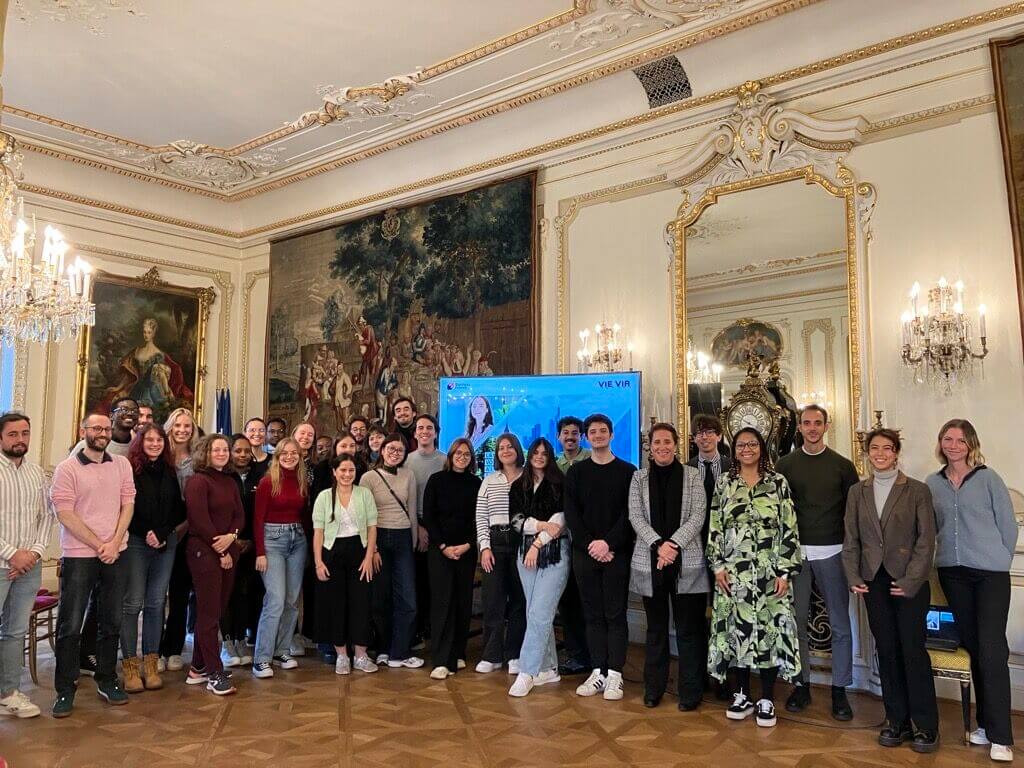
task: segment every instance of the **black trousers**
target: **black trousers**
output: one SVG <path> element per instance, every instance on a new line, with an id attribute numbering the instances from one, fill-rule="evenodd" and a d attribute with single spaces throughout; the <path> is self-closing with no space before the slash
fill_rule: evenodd
<path id="1" fill-rule="evenodd" d="M 370 622 L 371 583 L 360 578 L 359 568 L 366 554 L 360 536 L 336 538 L 331 549 L 322 549 L 322 558 L 329 573 L 328 580 L 316 582 L 317 626 L 314 636 L 318 643 L 339 647 L 350 645 L 368 646 L 370 636 Z"/>
<path id="2" fill-rule="evenodd" d="M 628 640 L 627 618 L 626 614 L 630 571 L 630 560 L 628 555 L 619 552 L 610 563 L 599 563 L 587 553 L 573 550 L 573 568 L 580 593 L 587 631 L 587 637 L 593 668 L 599 668 L 605 672 L 609 670 L 622 671 L 625 663 Z"/>
<path id="3" fill-rule="evenodd" d="M 297 631 L 309 640 L 316 637 L 319 625 L 317 616 L 316 601 L 318 594 L 318 580 L 315 573 L 314 561 L 312 553 L 312 531 L 307 533 L 306 565 L 303 574 L 301 599 L 302 603 L 302 612 L 301 621 L 298 625 Z"/>
<path id="4" fill-rule="evenodd" d="M 563 631 L 564 647 L 566 658 L 580 662 L 586 668 L 592 668 L 590 656 L 586 635 L 586 627 L 579 590 L 573 573 L 570 558 L 570 570 L 566 587 L 560 600 L 558 610 L 559 622 Z"/>
<path id="5" fill-rule="evenodd" d="M 186 549 L 187 538 L 183 538 L 177 546 L 168 589 L 168 603 L 167 618 L 161 643 L 160 655 L 166 657 L 181 655 L 184 645 L 187 626 L 190 597 L 193 588 L 192 577 L 189 567 Z"/>
<path id="6" fill-rule="evenodd" d="M 428 553 L 415 550 L 414 555 L 415 578 L 417 591 L 417 608 L 416 633 L 421 639 L 431 639 L 431 594 L 428 559 Z M 422 520 L 419 527 L 423 529 Z"/>
<path id="7" fill-rule="evenodd" d="M 1006 630 L 1010 599 L 1010 581 L 1008 573 L 957 566 L 938 568 L 939 579 L 955 618 L 962 645 L 969 653 L 976 698 L 976 719 L 992 743 L 1009 746 L 1013 744 L 1010 710 L 1011 701 Z"/>
<path id="8" fill-rule="evenodd" d="M 879 673 L 887 719 L 896 725 L 911 722 L 920 730 L 934 731 L 938 730 L 938 716 L 935 690 L 930 661 L 925 644 L 926 636 L 926 616 L 930 602 L 930 586 L 926 581 L 912 598 L 892 597 L 889 592 L 894 580 L 882 566 L 873 579 L 867 583 L 868 591 L 864 598 L 870 628 L 875 639 L 879 665 Z"/>
<path id="9" fill-rule="evenodd" d="M 689 704 L 699 703 L 702 697 L 708 645 L 706 619 L 707 593 L 676 594 L 673 584 L 655 586 L 652 597 L 643 597 L 647 621 L 644 679 L 645 696 L 660 698 L 666 689 L 671 659 L 669 643 L 669 612 L 670 604 L 674 622 L 678 657 L 677 691 L 680 703 Z"/>
<path id="10" fill-rule="evenodd" d="M 96 655 L 97 623 L 96 615 L 97 607 L 97 602 L 95 589 L 90 597 L 87 608 L 81 633 L 80 648 L 80 660 L 85 668 L 88 657 Z"/>
<path id="11" fill-rule="evenodd" d="M 87 606 L 94 591 L 96 596 L 96 680 L 99 683 L 116 679 L 116 666 L 127 574 L 126 562 L 121 558 L 111 564 L 105 564 L 95 557 L 65 557 L 62 561 L 61 585 L 56 630 L 54 687 L 58 694 L 76 690 L 80 667 L 80 647 Z"/>
<path id="12" fill-rule="evenodd" d="M 452 671 L 456 671 L 458 659 L 465 659 L 472 612 L 473 588 L 477 558 L 476 549 L 472 548 L 455 561 L 450 559 L 433 545 L 427 552 L 431 594 L 431 656 L 433 667 L 443 666 Z"/>
<path id="13" fill-rule="evenodd" d="M 491 573 L 484 573 L 482 583 L 483 629 L 483 645 L 482 660 L 494 663 L 503 663 L 509 660 L 518 659 L 526 629 L 525 597 L 517 569 L 518 547 L 511 532 L 491 528 L 491 550 L 494 557 L 494 565 Z"/>
<path id="14" fill-rule="evenodd" d="M 240 556 L 234 569 L 234 582 L 228 602 L 220 622 L 221 633 L 225 639 L 244 640 L 246 636 L 246 631 L 252 627 L 250 623 L 252 592 L 255 582 L 263 583 L 255 569 L 255 548 L 253 547 Z"/>

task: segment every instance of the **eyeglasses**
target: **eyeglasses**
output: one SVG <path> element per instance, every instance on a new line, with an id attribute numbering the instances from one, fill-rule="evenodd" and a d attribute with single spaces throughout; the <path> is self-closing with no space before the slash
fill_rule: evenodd
<path id="1" fill-rule="evenodd" d="M 112 427 L 107 427 L 91 426 L 86 428 L 87 431 L 99 434 L 108 433 L 112 433 Z"/>
<path id="2" fill-rule="evenodd" d="M 389 453 L 403 453 L 405 449 L 399 446 L 388 446 L 385 450 Z"/>
<path id="3" fill-rule="evenodd" d="M 695 437 L 708 438 L 713 437 L 717 437 L 718 433 L 715 431 L 706 429 L 695 432 Z"/>
<path id="4" fill-rule="evenodd" d="M 472 453 L 462 450 L 464 451 L 457 451 L 453 454 L 453 458 L 461 458 L 468 459 L 472 457 Z"/>
<path id="5" fill-rule="evenodd" d="M 138 415 L 140 412 L 138 408 L 134 407 L 126 407 L 120 406 L 115 408 L 113 412 L 123 414 L 134 414 Z"/>
<path id="6" fill-rule="evenodd" d="M 742 443 L 736 443 L 735 446 L 737 450 L 753 450 L 759 448 L 759 443 L 755 442 L 746 442 Z"/>

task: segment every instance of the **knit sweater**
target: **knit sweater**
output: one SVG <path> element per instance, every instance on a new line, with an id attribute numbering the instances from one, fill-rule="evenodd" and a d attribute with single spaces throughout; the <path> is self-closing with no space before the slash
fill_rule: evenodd
<path id="1" fill-rule="evenodd" d="M 423 522 L 429 534 L 430 544 L 437 547 L 467 544 L 474 545 L 476 541 L 475 530 L 475 520 L 477 497 L 481 482 L 479 477 L 469 472 L 458 472 L 450 470 L 435 473 L 427 480 L 424 496 Z"/>
<path id="2" fill-rule="evenodd" d="M 264 524 L 305 524 L 305 512 L 307 505 L 307 498 L 300 492 L 296 471 L 281 467 L 281 486 L 279 495 L 273 495 L 270 474 L 263 477 L 257 487 L 253 520 L 253 532 L 256 556 L 265 556 Z"/>
<path id="3" fill-rule="evenodd" d="M 617 457 L 607 464 L 596 464 L 592 458 L 573 465 L 566 475 L 564 491 L 564 508 L 566 520 L 572 536 L 573 548 L 586 553 L 590 544 L 596 540 L 605 540 L 613 552 L 624 554 L 633 543 L 634 533 L 628 521 L 629 497 L 632 479 L 637 467 Z"/>
<path id="4" fill-rule="evenodd" d="M 413 544 L 417 539 L 418 532 L 417 513 L 417 499 L 415 478 L 411 471 L 400 466 L 394 474 L 383 468 L 368 471 L 360 480 L 359 485 L 369 489 L 373 494 L 378 512 L 378 527 L 386 529 L 413 529 Z"/>
<path id="5" fill-rule="evenodd" d="M 157 539 L 162 543 L 166 542 L 172 530 L 186 518 L 185 505 L 181 496 L 175 471 L 161 459 L 154 462 L 147 462 L 138 473 L 134 474 L 136 493 L 134 511 L 129 526 L 129 532 L 136 537 L 145 538 L 149 531 L 153 531 Z"/>
<path id="6" fill-rule="evenodd" d="M 212 548 L 214 537 L 240 530 L 244 524 L 244 512 L 236 481 L 232 474 L 212 469 L 198 471 L 190 477 L 185 488 L 185 500 L 189 525 L 189 552 L 201 547 Z M 230 551 L 236 562 L 238 550 L 237 544 L 232 544 Z"/>
<path id="7" fill-rule="evenodd" d="M 894 485 L 899 473 L 898 469 L 894 468 L 887 471 L 874 471 L 872 487 L 875 504 L 879 519 L 881 519 L 885 504 Z"/>
<path id="8" fill-rule="evenodd" d="M 813 546 L 841 545 L 844 540 L 844 520 L 846 499 L 850 488 L 859 481 L 855 466 L 846 458 L 829 448 L 825 448 L 821 453 L 811 455 L 802 450 L 797 450 L 781 458 L 776 465 L 776 471 L 785 477 L 789 485 L 797 517 L 800 545 Z"/>

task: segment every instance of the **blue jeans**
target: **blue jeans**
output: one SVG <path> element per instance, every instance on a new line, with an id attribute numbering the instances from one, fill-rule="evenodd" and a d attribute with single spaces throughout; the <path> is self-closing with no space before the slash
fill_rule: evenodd
<path id="1" fill-rule="evenodd" d="M 410 657 L 416 618 L 416 596 L 415 569 L 410 529 L 390 529 L 377 527 L 377 547 L 382 559 L 382 569 L 372 580 L 372 599 L 371 612 L 378 645 L 378 652 L 386 652 L 391 659 L 402 660 Z"/>
<path id="2" fill-rule="evenodd" d="M 120 638 L 121 654 L 124 659 L 137 656 L 139 613 L 143 612 L 142 655 L 159 654 L 164 615 L 164 606 L 176 551 L 177 537 L 172 531 L 164 547 L 157 549 L 149 546 L 143 538 L 133 534 L 129 535 L 128 547 L 122 555 L 127 573 Z"/>
<path id="3" fill-rule="evenodd" d="M 534 676 L 546 670 L 557 669 L 558 663 L 553 624 L 560 599 L 568 581 L 571 554 L 568 538 L 562 536 L 560 560 L 543 568 L 526 568 L 520 556 L 516 562 L 526 601 L 526 630 L 519 656 L 520 672 Z"/>
<path id="4" fill-rule="evenodd" d="M 816 582 L 826 605 L 831 633 L 832 686 L 847 687 L 853 683 L 853 639 L 849 613 L 849 603 L 850 593 L 842 563 L 842 555 L 838 554 L 829 558 L 816 560 L 804 560 L 802 569 L 792 580 L 801 664 L 801 683 L 810 683 L 809 615 L 812 595 L 812 582 Z"/>
<path id="5" fill-rule="evenodd" d="M 0 694 L 7 694 L 18 689 L 24 658 L 24 640 L 28 626 L 30 613 L 41 582 L 41 563 L 37 563 L 32 569 L 13 581 L 8 580 L 8 569 L 0 569 Z"/>
<path id="6" fill-rule="evenodd" d="M 264 544 L 267 561 L 266 571 L 261 574 L 265 588 L 263 606 L 258 625 L 254 659 L 254 663 L 269 663 L 273 656 L 288 654 L 297 623 L 299 594 L 301 589 L 306 556 L 306 537 L 301 524 L 278 524 L 266 523 L 264 527 Z"/>

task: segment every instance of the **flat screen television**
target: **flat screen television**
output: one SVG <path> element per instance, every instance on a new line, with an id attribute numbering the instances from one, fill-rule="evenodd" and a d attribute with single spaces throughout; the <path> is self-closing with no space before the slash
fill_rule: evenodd
<path id="1" fill-rule="evenodd" d="M 511 432 L 519 438 L 525 451 L 535 438 L 545 437 L 553 444 L 556 454 L 561 452 L 557 439 L 557 424 L 560 418 L 572 415 L 584 420 L 590 414 L 599 412 L 609 417 L 613 424 L 612 452 L 617 456 L 639 466 L 641 446 L 641 376 L 638 371 L 589 374 L 472 377 L 446 377 L 439 380 L 440 449 L 445 450 L 457 437 L 472 437 L 481 474 L 493 471 L 496 437 L 505 432 Z"/>

